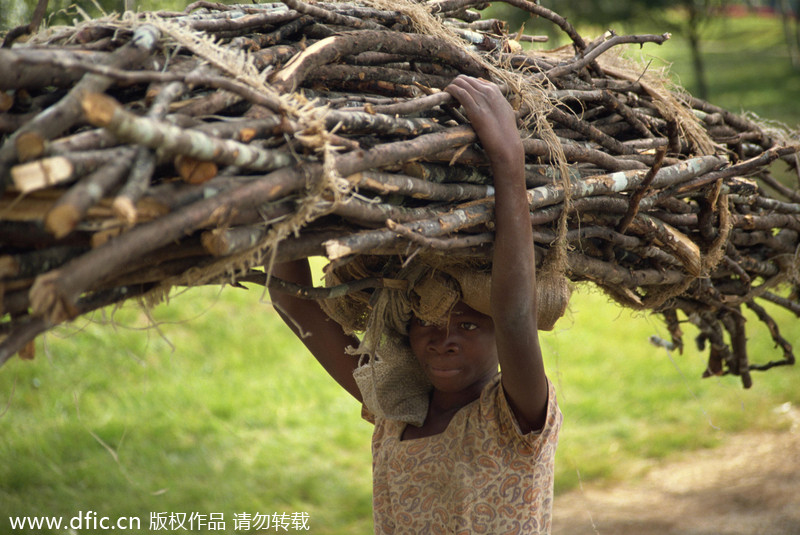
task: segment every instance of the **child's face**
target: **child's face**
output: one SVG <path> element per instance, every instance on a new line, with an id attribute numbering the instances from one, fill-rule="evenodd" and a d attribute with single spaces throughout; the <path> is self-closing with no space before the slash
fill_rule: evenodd
<path id="1" fill-rule="evenodd" d="M 474 310 L 460 301 L 454 308 L 446 325 L 439 327 L 425 323 L 418 319 L 412 319 L 409 329 L 409 339 L 411 348 L 434 387 L 441 391 L 456 392 L 467 389 L 494 376 L 497 372 L 498 363 L 493 320 L 488 316 Z"/>

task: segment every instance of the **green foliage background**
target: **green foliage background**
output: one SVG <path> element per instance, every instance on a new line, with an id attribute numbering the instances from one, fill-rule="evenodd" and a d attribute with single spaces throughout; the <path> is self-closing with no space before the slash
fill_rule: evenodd
<path id="1" fill-rule="evenodd" d="M 135 306 L 103 313 L 58 330 L 39 341 L 34 362 L 12 360 L 0 369 L 0 533 L 9 533 L 9 515 L 63 515 L 67 518 L 90 509 L 111 517 L 138 516 L 146 529 L 152 512 L 224 514 L 232 533 L 234 513 L 309 512 L 312 534 L 362 534 L 371 533 L 370 426 L 359 418 L 359 407 L 334 384 L 276 316 L 258 288 L 247 290 L 228 288 L 189 290 L 151 311 L 157 327 L 149 326 L 150 316 Z M 696 448 L 714 447 L 732 433 L 790 427 L 789 410 L 800 402 L 799 368 L 782 368 L 754 376 L 755 386 L 746 392 L 732 376 L 700 380 L 706 356 L 692 345 L 693 330 L 687 326 L 687 347 L 681 355 L 647 343 L 652 334 L 668 338 L 657 318 L 621 310 L 589 287 L 580 287 L 568 313 L 554 332 L 542 334 L 548 371 L 557 388 L 565 422 L 557 458 L 557 493 L 587 481 L 630 481 L 661 462 L 688 455 Z M 713 101 L 729 109 L 750 111 L 796 128 L 800 121 L 800 80 L 782 49 L 782 34 L 776 20 L 750 17 L 716 20 L 705 33 Z M 673 63 L 673 70 L 689 88 L 692 83 L 686 44 L 677 36 L 662 47 L 648 46 L 638 52 L 644 63 Z M 751 359 L 769 361 L 777 352 L 761 324 L 749 317 Z M 787 340 L 800 344 L 800 321 L 786 312 L 775 314 Z M 0 0 L 0 13 L 7 23 L 16 3 Z M 608 26 L 597 24 L 581 30 L 584 35 L 597 35 Z M 528 21 L 526 28 L 536 33 L 542 22 Z M 142 2 L 138 8 L 165 7 Z M 662 33 L 653 26 L 636 30 Z M 45 530 L 12 533 L 50 533 Z"/>

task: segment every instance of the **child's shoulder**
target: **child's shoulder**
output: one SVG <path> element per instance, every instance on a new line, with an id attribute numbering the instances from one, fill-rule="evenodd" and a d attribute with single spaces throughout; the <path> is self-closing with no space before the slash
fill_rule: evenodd
<path id="1" fill-rule="evenodd" d="M 484 388 L 481 398 L 482 417 L 489 419 L 495 419 L 504 432 L 512 432 L 517 436 L 536 440 L 542 435 L 557 435 L 563 418 L 557 400 L 553 384 L 547 378 L 548 398 L 547 414 L 544 427 L 527 433 L 523 433 L 515 416 L 514 412 L 502 387 L 501 373 L 496 378 Z"/>

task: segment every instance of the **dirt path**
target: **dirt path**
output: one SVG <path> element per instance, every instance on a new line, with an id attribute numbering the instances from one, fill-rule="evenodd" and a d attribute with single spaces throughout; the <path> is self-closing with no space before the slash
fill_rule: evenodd
<path id="1" fill-rule="evenodd" d="M 608 488 L 588 486 L 555 498 L 553 535 L 800 535 L 800 425 L 795 425 L 792 431 L 780 433 L 749 433 L 732 437 L 720 448 L 694 453 L 684 462 L 667 464 L 654 470 L 639 483 Z"/>

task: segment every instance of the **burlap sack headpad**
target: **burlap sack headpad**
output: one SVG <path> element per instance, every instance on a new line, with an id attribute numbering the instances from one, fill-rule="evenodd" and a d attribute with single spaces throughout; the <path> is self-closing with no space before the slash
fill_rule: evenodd
<path id="1" fill-rule="evenodd" d="M 407 326 L 413 316 L 431 323 L 441 325 L 445 324 L 453 307 L 460 301 L 485 315 L 491 315 L 490 302 L 491 275 L 487 272 L 463 266 L 433 267 L 419 263 L 396 274 L 409 282 L 405 290 L 382 288 L 369 295 L 351 295 L 346 298 L 321 302 L 323 309 L 349 332 L 363 332 L 360 346 L 352 352 L 361 356 L 360 363 L 354 374 L 367 409 L 377 416 L 403 421 L 417 426 L 422 425 L 427 413 L 430 385 L 408 344 Z M 550 330 L 565 311 L 570 295 L 566 277 L 549 267 L 546 261 L 539 269 L 537 280 L 537 300 L 539 329 Z M 348 268 L 350 273 L 328 273 L 325 284 L 332 285 L 367 275 L 372 270 L 362 265 Z"/>
<path id="2" fill-rule="evenodd" d="M 571 293 L 566 277 L 562 274 L 554 271 L 546 261 L 536 279 L 537 321 L 539 330 L 549 331 L 553 329 L 557 321 L 564 313 L 568 304 Z M 452 308 L 459 299 L 472 308 L 491 317 L 491 274 L 457 267 L 443 270 L 449 275 L 456 280 L 459 289 L 458 298 L 452 304 L 448 310 Z M 423 291 L 429 291 L 435 296 L 436 291 L 432 288 L 425 287 Z M 435 297 L 430 297 L 427 299 L 432 301 Z"/>

